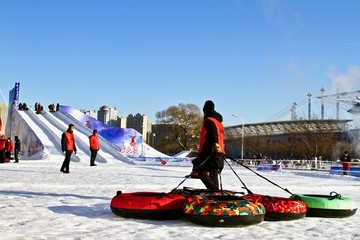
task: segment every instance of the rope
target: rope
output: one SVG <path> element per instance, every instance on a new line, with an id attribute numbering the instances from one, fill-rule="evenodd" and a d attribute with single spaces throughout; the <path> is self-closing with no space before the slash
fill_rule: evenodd
<path id="1" fill-rule="evenodd" d="M 228 165 L 235 175 L 240 181 L 243 185 L 243 188 L 246 189 L 249 194 L 252 194 L 252 191 L 247 188 L 245 184 L 238 175 L 235 171 L 230 164 L 231 163 L 229 163 L 225 160 L 224 160 Z"/>
<path id="2" fill-rule="evenodd" d="M 274 185 L 287 192 L 290 194 L 293 194 L 287 189 L 282 187 L 275 183 L 263 176 L 259 174 L 247 166 L 243 165 L 242 163 L 237 160 L 236 160 L 232 157 L 231 156 L 227 156 L 229 159 L 237 163 L 242 166 L 251 171 L 258 176 L 266 180 Z"/>
<path id="3" fill-rule="evenodd" d="M 189 175 L 185 176 L 185 179 L 184 179 L 178 184 L 179 185 L 170 191 L 172 192 L 176 191 L 178 187 L 184 183 L 194 172 L 193 170 Z M 199 166 L 196 167 L 198 168 L 200 167 L 208 161 L 212 155 L 210 155 L 202 162 L 201 163 Z M 222 190 L 222 185 L 221 172 L 218 172 L 219 178 L 220 179 L 219 181 L 221 188 L 221 192 Z M 225 159 L 224 160 L 225 162 Z"/>
<path id="4" fill-rule="evenodd" d="M 178 185 L 178 186 L 171 190 L 171 192 L 175 192 L 177 188 L 185 182 L 194 172 L 192 171 L 189 175 L 185 176 L 185 177 Z"/>

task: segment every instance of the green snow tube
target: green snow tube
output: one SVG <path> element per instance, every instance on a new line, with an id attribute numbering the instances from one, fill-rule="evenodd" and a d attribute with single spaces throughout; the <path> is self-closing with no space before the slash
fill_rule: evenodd
<path id="1" fill-rule="evenodd" d="M 354 201 L 350 198 L 343 197 L 335 192 L 331 192 L 330 195 L 303 194 L 294 194 L 289 197 L 291 198 L 300 200 L 304 202 L 307 206 L 307 211 L 306 216 L 309 217 L 339 218 L 353 216 L 357 211 L 357 207 Z"/>

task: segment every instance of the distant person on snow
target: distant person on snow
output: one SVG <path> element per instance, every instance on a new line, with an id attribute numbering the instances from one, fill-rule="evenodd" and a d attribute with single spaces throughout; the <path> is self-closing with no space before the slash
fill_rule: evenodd
<path id="1" fill-rule="evenodd" d="M 343 168 L 343 175 L 347 175 L 347 172 L 350 167 L 351 163 L 351 159 L 349 155 L 348 151 L 345 151 L 340 160 L 342 164 Z"/>
<path id="2" fill-rule="evenodd" d="M 50 112 L 55 112 L 55 104 L 53 103 L 49 105 L 48 104 L 48 108 Z"/>
<path id="3" fill-rule="evenodd" d="M 13 163 L 18 163 L 19 161 L 19 153 L 21 150 L 21 144 L 20 140 L 18 136 L 15 136 L 15 138 L 14 143 L 15 141 L 14 147 L 15 145 L 14 150 L 14 156 L 15 162 Z"/>
<path id="4" fill-rule="evenodd" d="M 35 105 L 35 112 L 36 114 L 40 114 L 42 112 L 43 108 L 43 107 L 40 103 L 36 102 Z"/>
<path id="5" fill-rule="evenodd" d="M 219 190 L 219 175 L 223 169 L 224 163 L 224 159 L 223 157 L 225 153 L 224 144 L 224 128 L 222 123 L 223 119 L 220 113 L 219 113 L 214 110 L 215 106 L 212 101 L 209 100 L 205 102 L 203 109 L 204 116 L 200 136 L 200 143 L 197 157 L 192 161 L 194 168 L 198 170 L 201 181 L 203 182 L 207 189 L 214 190 Z"/>
<path id="6" fill-rule="evenodd" d="M 262 152 L 258 153 L 256 163 L 256 165 L 258 165 L 262 163 L 263 157 L 262 153 L 260 153 Z"/>
<path id="7" fill-rule="evenodd" d="M 98 140 L 97 129 L 93 130 L 93 134 L 89 136 L 90 151 L 91 153 L 90 162 L 90 166 L 98 166 L 95 163 L 96 157 L 98 152 L 100 148 L 99 139 Z"/>
<path id="8" fill-rule="evenodd" d="M 73 132 L 74 128 L 74 124 L 70 124 L 67 130 L 62 134 L 61 141 L 61 148 L 65 155 L 65 159 L 64 160 L 61 168 L 60 171 L 64 173 L 70 173 L 69 168 L 71 157 L 71 156 L 74 151 L 75 155 L 77 153 L 77 149 L 75 143 L 75 138 Z"/>

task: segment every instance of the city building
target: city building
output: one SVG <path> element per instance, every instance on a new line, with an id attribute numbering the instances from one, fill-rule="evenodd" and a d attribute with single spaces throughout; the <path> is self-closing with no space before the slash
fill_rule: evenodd
<path id="1" fill-rule="evenodd" d="M 100 108 L 97 114 L 97 120 L 102 122 L 110 126 L 117 127 L 118 127 L 118 112 L 116 108 L 117 107 L 111 108 L 105 105 L 101 107 Z"/>
<path id="2" fill-rule="evenodd" d="M 118 127 L 122 128 L 126 128 L 127 126 L 127 118 L 125 117 L 118 116 L 117 123 Z"/>
<path id="3" fill-rule="evenodd" d="M 152 125 L 151 121 L 149 121 L 148 117 L 144 114 L 137 113 L 136 115 L 130 114 L 128 116 L 126 120 L 126 128 L 132 128 L 134 129 L 143 135 L 143 141 L 147 143 L 149 143 L 148 138 L 149 140 L 149 136 L 148 136 L 151 131 L 151 125 Z"/>
<path id="4" fill-rule="evenodd" d="M 94 118 L 97 119 L 97 111 L 95 110 L 90 110 L 80 109 L 81 112 L 85 114 L 89 115 L 89 116 Z"/>

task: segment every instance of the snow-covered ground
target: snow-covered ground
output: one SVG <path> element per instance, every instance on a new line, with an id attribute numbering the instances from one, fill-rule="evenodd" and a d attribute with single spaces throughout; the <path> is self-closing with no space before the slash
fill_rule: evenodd
<path id="1" fill-rule="evenodd" d="M 30 144 L 36 135 L 43 147 L 41 151 L 27 159 L 23 154 L 18 164 L 10 163 L 0 164 L 1 181 L 0 186 L 0 239 L 167 239 L 313 239 L 360 239 L 360 215 L 359 211 L 353 216 L 346 218 L 306 218 L 294 221 L 274 222 L 264 221 L 257 225 L 242 227 L 218 228 L 200 226 L 189 222 L 184 219 L 160 221 L 139 219 L 127 219 L 114 215 L 110 208 L 110 202 L 118 190 L 125 192 L 169 192 L 180 184 L 191 171 L 192 167 L 190 162 L 168 162 L 165 166 L 158 162 L 140 162 L 127 159 L 102 139 L 101 146 L 96 167 L 90 167 L 90 154 L 87 144 L 87 137 L 92 131 L 77 124 L 74 132 L 79 150 L 77 155 L 73 155 L 69 174 L 64 174 L 59 171 L 64 158 L 60 149 L 60 135 L 71 121 L 61 113 L 36 115 L 31 111 L 19 113 L 13 120 L 21 139 L 25 140 Z M 359 206 L 360 200 L 360 178 L 351 176 L 331 175 L 326 171 L 284 170 L 280 172 L 259 172 L 264 176 L 292 193 L 305 194 L 318 194 L 327 195 L 333 191 L 353 199 Z M 250 190 L 255 193 L 275 196 L 290 197 L 289 193 L 275 186 L 242 166 L 234 165 L 234 170 Z M 245 192 L 240 181 L 227 164 L 222 174 L 223 189 Z M 205 188 L 200 180 L 189 178 L 179 187 Z"/>
<path id="2" fill-rule="evenodd" d="M 110 159 L 105 162 L 101 162 L 95 167 L 89 167 L 89 159 L 71 162 L 70 168 L 71 174 L 64 174 L 59 171 L 63 158 L 61 154 L 54 154 L 47 160 L 20 160 L 20 164 L 6 163 L 0 165 L 1 179 L 0 187 L 1 239 L 162 239 L 345 239 L 360 239 L 360 215 L 359 210 L 354 216 L 340 219 L 307 217 L 296 221 L 274 222 L 264 221 L 257 225 L 242 227 L 221 228 L 205 227 L 191 223 L 183 219 L 160 221 L 150 220 L 128 219 L 117 216 L 112 213 L 109 205 L 117 190 L 125 192 L 145 191 L 168 192 L 177 186 L 191 170 L 191 166 L 187 164 L 169 165 L 162 166 L 159 162 L 152 165 L 136 165 Z M 328 194 L 332 191 L 336 191 L 344 196 L 352 198 L 358 204 L 360 200 L 360 178 L 336 175 L 330 175 L 326 172 L 295 170 L 284 170 L 280 172 L 259 172 L 264 176 L 293 193 L 305 193 Z M 234 166 L 235 171 L 251 191 L 255 193 L 289 197 L 288 193 L 264 180 L 248 170 L 240 166 Z M 241 182 L 227 165 L 222 174 L 223 185 L 224 189 L 243 191 Z M 180 186 L 203 188 L 202 183 L 197 179 L 188 179 Z"/>

